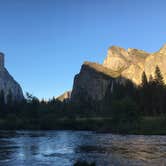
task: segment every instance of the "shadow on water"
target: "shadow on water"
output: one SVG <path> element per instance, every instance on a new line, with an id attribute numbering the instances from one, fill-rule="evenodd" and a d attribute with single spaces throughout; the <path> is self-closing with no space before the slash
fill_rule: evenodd
<path id="1" fill-rule="evenodd" d="M 102 134 L 93 132 L 71 131 L 28 131 L 4 132 L 0 131 L 0 165 L 6 165 L 10 166 L 17 165 L 23 165 L 27 166 L 32 165 L 44 165 L 48 166 L 51 164 L 58 166 L 73 166 L 74 163 L 79 160 L 84 160 L 90 162 L 95 161 L 98 166 L 103 165 L 107 166 L 114 165 L 145 165 L 161 165 L 166 164 L 166 136 L 136 136 L 134 135 L 126 136 L 107 134 Z"/>

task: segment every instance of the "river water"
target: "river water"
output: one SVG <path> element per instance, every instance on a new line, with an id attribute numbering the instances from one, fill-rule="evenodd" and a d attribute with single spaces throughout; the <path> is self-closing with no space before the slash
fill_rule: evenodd
<path id="1" fill-rule="evenodd" d="M 145 166 L 166 166 L 166 136 L 160 136 L 126 135 L 122 135 L 106 134 L 87 131 L 13 131 L 0 131 L 0 166 L 72 166 L 78 160 L 85 160 L 90 162 L 95 161 L 97 166 Z"/>

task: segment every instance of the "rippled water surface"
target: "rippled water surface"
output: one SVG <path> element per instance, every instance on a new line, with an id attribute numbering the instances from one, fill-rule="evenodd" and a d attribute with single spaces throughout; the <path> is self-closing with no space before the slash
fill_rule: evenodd
<path id="1" fill-rule="evenodd" d="M 18 131 L 12 132 L 0 131 L 0 166 L 66 166 L 73 166 L 74 161 L 80 160 L 95 161 L 98 166 L 124 166 L 133 166 L 137 165 L 142 166 L 146 165 L 147 166 L 166 166 L 166 136 L 148 136 L 126 135 L 126 136 L 91 132 L 81 131 Z"/>

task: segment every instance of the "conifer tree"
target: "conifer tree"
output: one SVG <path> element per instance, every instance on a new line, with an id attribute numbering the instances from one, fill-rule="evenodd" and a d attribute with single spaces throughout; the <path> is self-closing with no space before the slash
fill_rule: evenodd
<path id="1" fill-rule="evenodd" d="M 2 114 L 5 110 L 5 102 L 4 91 L 2 89 L 0 92 L 0 111 Z"/>
<path id="2" fill-rule="evenodd" d="M 164 105 L 165 101 L 164 102 L 165 90 L 165 86 L 163 77 L 159 67 L 157 66 L 156 65 L 155 74 L 155 92 L 154 90 L 155 94 L 154 92 L 155 100 L 154 100 L 156 112 L 157 114 L 161 114 L 162 113 L 164 109 Z"/>
<path id="3" fill-rule="evenodd" d="M 140 104 L 142 112 L 142 113 L 147 115 L 149 111 L 149 98 L 150 100 L 149 96 L 150 92 L 149 94 L 149 85 L 146 74 L 144 71 L 142 74 L 142 81 L 140 91 Z"/>
<path id="4" fill-rule="evenodd" d="M 147 77 L 145 72 L 143 72 L 142 75 L 142 87 L 146 87 L 148 84 L 148 82 Z"/>
<path id="5" fill-rule="evenodd" d="M 6 99 L 7 105 L 7 110 L 10 111 L 13 109 L 13 98 L 11 89 L 10 89 L 7 95 L 7 101 Z"/>
<path id="6" fill-rule="evenodd" d="M 7 96 L 7 102 L 8 104 L 12 104 L 13 100 L 12 97 L 13 99 L 12 95 L 12 91 L 10 89 Z"/>
<path id="7" fill-rule="evenodd" d="M 152 75 L 150 75 L 149 78 L 149 82 L 150 84 L 154 82 L 154 79 Z"/>
<path id="8" fill-rule="evenodd" d="M 164 86 L 164 80 L 161 72 L 159 67 L 157 66 L 156 65 L 155 74 L 155 80 L 156 84 L 163 86 Z"/>

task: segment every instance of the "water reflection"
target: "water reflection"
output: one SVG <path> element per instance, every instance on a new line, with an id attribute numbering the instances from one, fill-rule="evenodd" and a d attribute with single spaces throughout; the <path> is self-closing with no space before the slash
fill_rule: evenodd
<path id="1" fill-rule="evenodd" d="M 32 166 L 41 165 L 50 166 L 48 165 L 63 166 L 72 166 L 74 162 L 78 160 L 82 160 L 95 161 L 99 166 L 104 165 L 104 166 L 117 165 L 141 165 L 139 166 L 148 165 L 166 165 L 166 136 L 133 136 L 135 135 L 126 136 L 107 134 L 101 134 L 93 132 L 57 131 L 22 131 L 10 132 L 0 131 L 0 165 L 5 165 L 9 166 L 18 165 Z"/>

